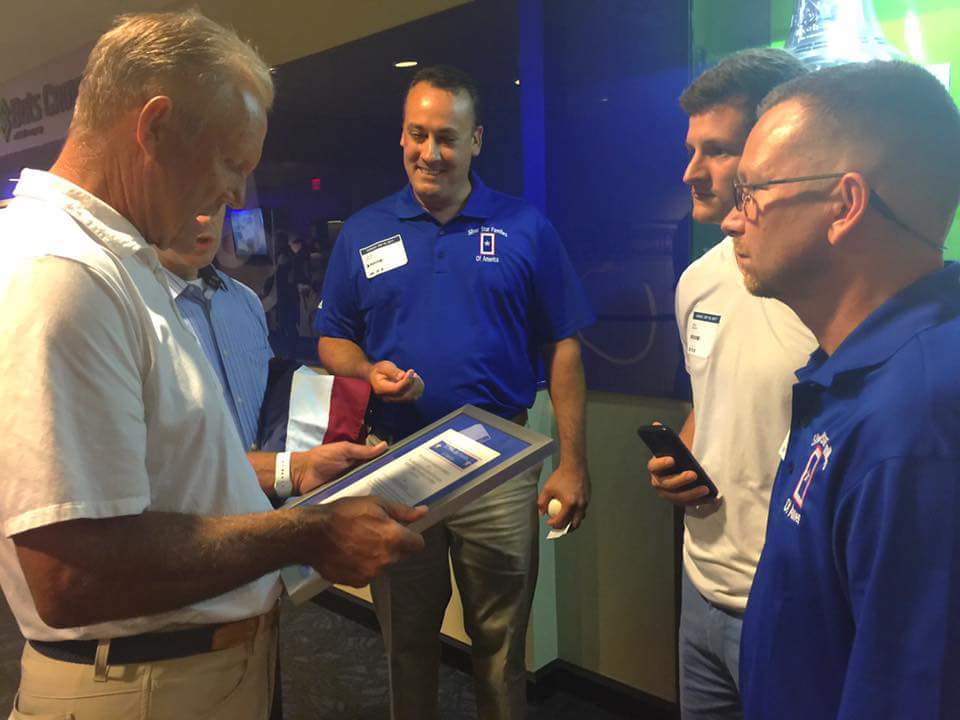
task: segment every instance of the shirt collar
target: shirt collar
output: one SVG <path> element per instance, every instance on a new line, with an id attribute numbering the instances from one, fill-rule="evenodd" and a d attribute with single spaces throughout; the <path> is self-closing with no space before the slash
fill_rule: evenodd
<path id="1" fill-rule="evenodd" d="M 196 287 L 196 285 L 182 278 L 165 267 L 163 267 L 163 271 L 166 277 L 169 290 L 172 298 L 176 301 L 191 287 Z M 202 282 L 202 294 L 207 301 L 211 300 L 218 289 Z M 223 276 L 219 271 L 215 270 L 222 280 Z"/>
<path id="2" fill-rule="evenodd" d="M 87 230 L 103 245 L 120 259 L 141 252 L 152 259 L 151 264 L 158 263 L 155 252 L 132 223 L 103 201 L 92 194 L 62 177 L 43 171 L 23 169 L 14 192 L 14 196 L 34 199 L 61 208 Z"/>
<path id="3" fill-rule="evenodd" d="M 458 216 L 482 219 L 490 217 L 493 213 L 493 193 L 482 181 L 476 173 L 470 172 L 471 192 Z M 396 214 L 399 219 L 413 219 L 429 213 L 419 203 L 413 193 L 412 186 L 409 185 L 397 195 Z"/>
<path id="4" fill-rule="evenodd" d="M 960 264 L 950 262 L 942 269 L 923 277 L 889 299 L 869 316 L 845 339 L 830 357 L 821 348 L 813 353 L 807 366 L 797 372 L 798 379 L 829 387 L 839 375 L 880 365 L 919 333 L 943 321 L 944 317 L 960 313 Z"/>
<path id="5" fill-rule="evenodd" d="M 167 281 L 168 288 L 173 299 L 176 301 L 189 285 L 189 282 L 164 267 L 163 271 Z"/>

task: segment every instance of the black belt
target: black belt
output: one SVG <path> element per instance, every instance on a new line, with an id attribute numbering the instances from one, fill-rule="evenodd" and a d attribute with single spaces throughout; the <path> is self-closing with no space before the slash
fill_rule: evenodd
<path id="1" fill-rule="evenodd" d="M 263 615 L 235 622 L 166 632 L 147 633 L 110 639 L 109 664 L 119 665 L 157 662 L 196 655 L 235 646 L 253 637 Z M 99 640 L 28 641 L 36 651 L 49 658 L 70 663 L 94 665 Z"/>

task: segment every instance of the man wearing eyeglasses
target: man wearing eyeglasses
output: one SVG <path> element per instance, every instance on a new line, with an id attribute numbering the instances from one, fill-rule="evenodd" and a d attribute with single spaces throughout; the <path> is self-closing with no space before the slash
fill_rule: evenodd
<path id="1" fill-rule="evenodd" d="M 783 85 L 762 102 L 760 120 L 748 138 L 738 172 L 736 208 L 723 220 L 748 288 L 755 296 L 782 299 L 813 330 L 820 347 L 797 374 L 789 439 L 773 487 L 764 549 L 752 588 L 743 627 L 741 673 L 745 717 L 759 719 L 960 718 L 960 434 L 960 386 L 956 375 L 960 344 L 960 265 L 944 265 L 942 249 L 960 198 L 960 113 L 938 80 L 916 65 L 878 62 L 831 68 Z"/>
<path id="2" fill-rule="evenodd" d="M 685 489 L 696 476 L 692 473 L 675 474 L 673 458 L 654 458 L 649 464 L 652 484 L 661 497 L 685 509 L 684 566 L 680 636 L 680 703 L 684 720 L 740 718 L 738 666 L 741 619 L 762 545 L 769 492 L 779 459 L 777 452 L 788 429 L 793 371 L 804 364 L 816 342 L 790 309 L 775 300 L 756 298 L 747 291 L 735 259 L 732 240 L 727 238 L 688 268 L 678 282 L 676 312 L 693 391 L 694 407 L 680 434 L 721 492 L 721 502 L 704 504 L 705 488 Z M 683 179 L 691 188 L 694 220 L 717 225 L 734 205 L 734 181 L 745 138 L 756 119 L 756 104 L 775 86 L 806 71 L 800 62 L 784 51 L 758 48 L 731 55 L 699 77 L 679 98 L 690 118 L 686 142 L 690 159 Z"/>

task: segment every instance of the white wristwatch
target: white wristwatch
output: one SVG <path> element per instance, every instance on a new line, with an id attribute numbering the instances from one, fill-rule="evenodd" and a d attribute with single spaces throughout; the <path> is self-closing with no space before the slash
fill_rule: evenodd
<path id="1" fill-rule="evenodd" d="M 278 499 L 285 500 L 291 496 L 293 488 L 291 477 L 291 452 L 281 452 L 276 454 L 275 479 L 273 488 Z"/>

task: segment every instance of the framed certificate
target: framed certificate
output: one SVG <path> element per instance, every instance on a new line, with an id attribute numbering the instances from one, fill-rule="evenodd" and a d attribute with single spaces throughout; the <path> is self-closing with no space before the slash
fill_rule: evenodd
<path id="1" fill-rule="evenodd" d="M 554 449 L 553 439 L 467 404 L 389 448 L 383 455 L 353 470 L 338 480 L 293 500 L 287 506 L 324 503 L 347 497 L 375 495 L 410 505 L 425 505 L 429 510 L 424 517 L 410 525 L 410 529 L 419 532 L 437 523 L 476 498 L 492 490 L 507 480 L 542 462 Z M 331 585 L 309 566 L 293 566 L 283 569 L 281 576 L 287 592 L 296 603 L 301 603 Z"/>

